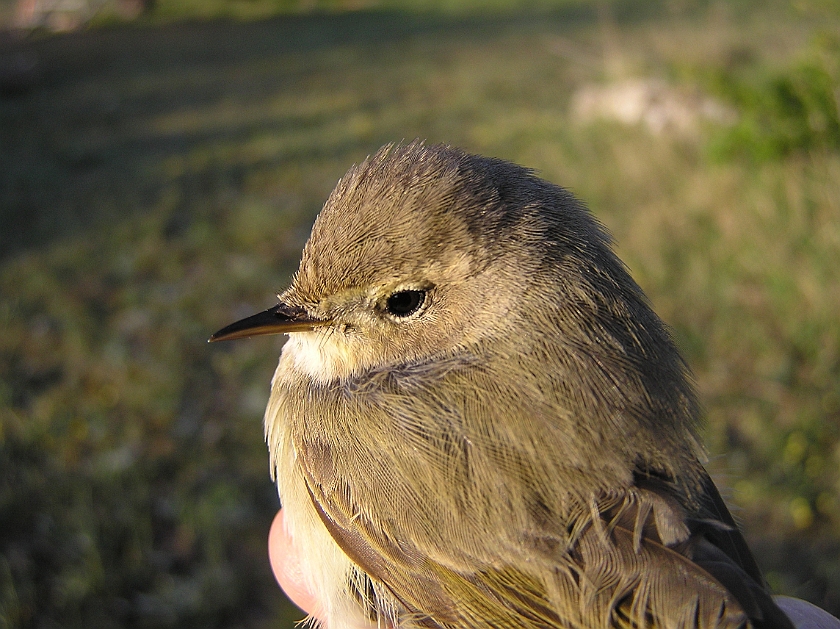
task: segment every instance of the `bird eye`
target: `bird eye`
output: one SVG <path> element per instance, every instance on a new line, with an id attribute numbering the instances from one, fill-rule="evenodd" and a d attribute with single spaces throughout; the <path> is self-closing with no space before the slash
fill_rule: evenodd
<path id="1" fill-rule="evenodd" d="M 419 310 L 425 301 L 426 296 L 426 292 L 421 290 L 403 290 L 395 292 L 388 297 L 385 306 L 386 311 L 390 314 L 396 317 L 406 317 L 413 314 Z"/>

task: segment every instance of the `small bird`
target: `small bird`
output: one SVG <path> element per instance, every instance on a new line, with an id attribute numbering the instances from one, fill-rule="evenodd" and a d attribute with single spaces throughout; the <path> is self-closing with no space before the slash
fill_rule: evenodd
<path id="1" fill-rule="evenodd" d="M 611 239 L 585 207 L 566 190 L 538 178 L 531 170 L 500 160 L 471 155 L 456 148 L 415 142 L 385 146 L 341 178 L 316 221 L 291 285 L 275 307 L 224 328 L 211 337 L 213 341 L 269 334 L 288 334 L 272 384 L 264 422 L 272 469 L 279 490 L 288 533 L 307 561 L 303 578 L 322 604 L 324 621 L 332 629 L 381 626 L 424 629 L 793 628 L 767 591 L 759 567 L 703 465 L 699 412 L 690 374 L 666 328 L 611 247 Z"/>

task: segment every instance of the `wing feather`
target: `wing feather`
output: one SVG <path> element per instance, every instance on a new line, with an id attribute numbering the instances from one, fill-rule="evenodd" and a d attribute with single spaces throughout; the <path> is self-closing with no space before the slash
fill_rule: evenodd
<path id="1" fill-rule="evenodd" d="M 347 492 L 333 491 L 327 495 L 312 474 L 306 476 L 312 501 L 326 527 L 345 553 L 398 603 L 400 626 L 430 629 L 524 629 L 659 628 L 733 629 L 750 625 L 791 629 L 783 623 L 765 624 L 778 611 L 764 589 L 740 566 L 741 554 L 735 560 L 706 537 L 711 532 L 724 531 L 725 550 L 738 549 L 726 522 L 689 519 L 673 497 L 651 484 L 600 497 L 579 508 L 568 528 L 573 531 L 567 546 L 533 549 L 539 559 L 529 558 L 525 548 L 519 561 L 507 559 L 489 567 L 485 558 L 475 560 L 476 570 L 456 570 L 430 557 L 445 556 L 445 548 L 427 552 L 389 527 L 388 522 L 372 521 Z"/>

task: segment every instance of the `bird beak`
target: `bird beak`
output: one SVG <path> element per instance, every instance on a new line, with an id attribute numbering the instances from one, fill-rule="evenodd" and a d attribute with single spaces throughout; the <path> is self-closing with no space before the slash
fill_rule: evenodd
<path id="1" fill-rule="evenodd" d="M 214 333 L 208 340 L 208 342 L 237 339 L 263 335 L 282 334 L 293 332 L 308 331 L 320 326 L 329 325 L 332 321 L 313 318 L 302 308 L 281 303 L 276 306 L 231 324 Z"/>

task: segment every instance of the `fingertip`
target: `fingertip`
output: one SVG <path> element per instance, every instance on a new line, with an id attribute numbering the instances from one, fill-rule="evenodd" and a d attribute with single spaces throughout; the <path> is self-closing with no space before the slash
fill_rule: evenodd
<path id="1" fill-rule="evenodd" d="M 299 554 L 297 552 L 284 526 L 283 512 L 282 508 L 274 518 L 268 536 L 268 551 L 271 568 L 278 583 L 290 600 L 307 613 L 318 616 L 318 606 L 316 600 L 306 587 Z"/>

